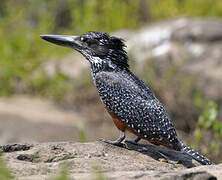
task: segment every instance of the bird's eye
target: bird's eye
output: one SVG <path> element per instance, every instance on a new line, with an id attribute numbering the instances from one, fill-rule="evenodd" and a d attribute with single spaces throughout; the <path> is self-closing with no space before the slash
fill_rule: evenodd
<path id="1" fill-rule="evenodd" d="M 91 46 L 90 47 L 98 44 L 98 41 L 96 39 L 92 39 L 82 36 L 81 38 L 80 36 L 80 41 L 81 41 L 87 44 L 87 46 Z"/>
<path id="2" fill-rule="evenodd" d="M 87 38 L 83 37 L 82 37 L 79 39 L 83 42 L 86 42 L 87 40 Z"/>

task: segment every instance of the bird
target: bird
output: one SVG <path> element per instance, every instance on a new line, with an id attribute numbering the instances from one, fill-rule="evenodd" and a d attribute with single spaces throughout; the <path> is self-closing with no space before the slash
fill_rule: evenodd
<path id="1" fill-rule="evenodd" d="M 161 145 L 174 150 L 184 152 L 203 165 L 211 165 L 212 162 L 179 139 L 174 126 L 169 116 L 161 102 L 156 97 L 149 87 L 130 70 L 126 48 L 125 41 L 118 37 L 110 35 L 108 33 L 96 31 L 89 31 L 79 36 L 59 35 L 40 35 L 41 38 L 49 42 L 74 49 L 83 55 L 90 65 L 92 78 L 101 100 L 104 104 L 107 111 L 111 116 L 116 126 L 120 131 L 120 135 L 118 139 L 114 141 L 102 139 L 102 141 L 110 144 L 117 145 L 121 144 L 125 139 L 125 132 L 128 131 L 136 135 L 135 139 L 129 141 L 133 143 L 137 143 L 142 139 L 144 139 L 155 145 Z"/>

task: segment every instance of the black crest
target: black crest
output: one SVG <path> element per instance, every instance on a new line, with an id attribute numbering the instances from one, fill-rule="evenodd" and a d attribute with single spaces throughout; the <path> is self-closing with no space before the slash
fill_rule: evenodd
<path id="1" fill-rule="evenodd" d="M 124 40 L 120 38 L 114 36 L 110 36 L 110 35 L 104 32 L 90 31 L 81 36 L 82 40 L 86 42 L 91 49 L 95 51 L 93 52 L 98 56 L 104 59 L 110 59 L 112 62 L 121 67 L 129 67 L 128 63 L 128 59 L 127 54 L 125 50 L 126 45 L 124 44 Z"/>

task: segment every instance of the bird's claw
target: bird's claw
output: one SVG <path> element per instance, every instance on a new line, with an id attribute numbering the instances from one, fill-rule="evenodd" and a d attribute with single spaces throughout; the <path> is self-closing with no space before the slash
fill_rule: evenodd
<path id="1" fill-rule="evenodd" d="M 170 164 L 179 164 L 179 161 L 173 161 L 169 159 L 164 158 L 160 158 L 159 161 L 162 162 Z"/>
<path id="2" fill-rule="evenodd" d="M 134 140 L 125 140 L 126 143 L 134 144 L 137 145 L 138 143 Z"/>
<path id="3" fill-rule="evenodd" d="M 130 143 L 133 144 L 138 145 L 138 142 L 142 139 L 139 137 L 134 138 L 136 139 L 129 140 L 125 140 L 126 143 Z"/>
<path id="4" fill-rule="evenodd" d="M 123 144 L 121 142 L 117 141 L 106 140 L 102 138 L 101 137 L 100 141 L 105 143 L 114 145 L 121 146 Z"/>

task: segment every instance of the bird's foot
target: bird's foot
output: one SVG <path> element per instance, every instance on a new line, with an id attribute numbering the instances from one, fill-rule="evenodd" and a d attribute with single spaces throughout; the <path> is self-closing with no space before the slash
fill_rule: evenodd
<path id="1" fill-rule="evenodd" d="M 122 148 L 123 144 L 121 143 L 125 138 L 125 132 L 121 131 L 120 130 L 120 135 L 118 139 L 114 141 L 107 140 L 103 139 L 100 139 L 100 141 L 110 144 L 118 146 L 121 146 Z"/>
<path id="2" fill-rule="evenodd" d="M 126 143 L 136 144 L 137 146 L 138 142 L 142 139 L 138 137 L 134 138 L 136 139 L 129 140 L 125 140 Z"/>
<path id="3" fill-rule="evenodd" d="M 170 164 L 179 164 L 179 161 L 173 161 L 167 158 L 160 158 L 159 161 L 162 162 Z"/>
<path id="4" fill-rule="evenodd" d="M 100 139 L 101 142 L 107 143 L 112 145 L 121 146 L 122 146 L 122 145 L 121 141 L 117 140 L 113 141 L 110 140 Z"/>
<path id="5" fill-rule="evenodd" d="M 160 158 L 159 161 L 162 162 L 169 163 L 169 160 L 164 158 Z"/>
<path id="6" fill-rule="evenodd" d="M 176 161 L 170 160 L 170 158 L 162 153 L 159 154 L 163 157 L 158 159 L 160 162 L 163 162 L 171 164 L 178 164 L 179 162 L 180 161 Z"/>

